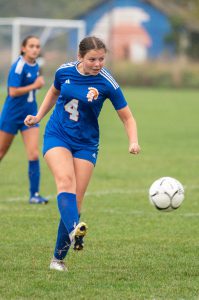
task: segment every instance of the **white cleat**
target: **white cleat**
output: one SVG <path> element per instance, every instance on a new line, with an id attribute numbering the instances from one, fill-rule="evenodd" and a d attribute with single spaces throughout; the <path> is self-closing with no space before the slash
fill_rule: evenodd
<path id="1" fill-rule="evenodd" d="M 65 264 L 63 260 L 58 260 L 55 258 L 54 257 L 51 261 L 50 265 L 50 269 L 52 270 L 63 271 L 68 271 L 67 266 L 66 268 Z"/>

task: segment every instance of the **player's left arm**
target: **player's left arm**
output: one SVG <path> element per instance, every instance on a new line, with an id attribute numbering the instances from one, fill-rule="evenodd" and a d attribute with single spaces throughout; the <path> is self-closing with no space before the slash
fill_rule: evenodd
<path id="1" fill-rule="evenodd" d="M 123 108 L 118 110 L 117 111 L 117 112 L 124 125 L 128 137 L 129 143 L 129 152 L 133 154 L 138 154 L 140 151 L 140 147 L 138 142 L 137 127 L 136 122 L 128 105 Z"/>

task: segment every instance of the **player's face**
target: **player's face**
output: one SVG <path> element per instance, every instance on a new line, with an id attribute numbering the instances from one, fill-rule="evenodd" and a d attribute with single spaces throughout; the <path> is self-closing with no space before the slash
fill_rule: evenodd
<path id="1" fill-rule="evenodd" d="M 84 57 L 79 57 L 80 64 L 78 66 L 79 71 L 84 74 L 87 75 L 97 75 L 101 70 L 103 66 L 104 66 L 106 53 L 104 49 L 101 49 L 97 50 L 91 50 L 86 53 Z"/>
<path id="2" fill-rule="evenodd" d="M 23 56 L 25 60 L 27 60 L 29 62 L 34 62 L 37 57 L 39 56 L 40 52 L 40 41 L 36 38 L 33 37 L 33 38 L 28 39 L 28 40 L 25 46 L 21 48 L 24 54 Z"/>

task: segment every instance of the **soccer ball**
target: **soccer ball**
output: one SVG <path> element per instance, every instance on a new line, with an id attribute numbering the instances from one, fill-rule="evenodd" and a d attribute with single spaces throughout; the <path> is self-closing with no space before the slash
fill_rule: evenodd
<path id="1" fill-rule="evenodd" d="M 184 189 L 181 183 L 177 180 L 173 178 L 169 177 L 162 177 L 154 182 L 151 186 L 149 190 L 149 199 L 152 205 L 153 204 L 158 210 L 162 211 L 167 212 L 177 209 L 180 206 L 184 199 Z"/>

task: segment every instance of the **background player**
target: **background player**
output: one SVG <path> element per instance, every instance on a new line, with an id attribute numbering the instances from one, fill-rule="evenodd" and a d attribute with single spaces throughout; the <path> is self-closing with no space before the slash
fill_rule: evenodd
<path id="1" fill-rule="evenodd" d="M 78 61 L 73 63 L 64 64 L 56 71 L 54 83 L 49 90 L 36 116 L 28 115 L 25 120 L 26 126 L 31 126 L 38 123 L 56 103 L 55 108 L 47 124 L 44 139 L 44 144 L 43 151 L 45 159 L 55 179 L 58 194 L 57 199 L 61 218 L 58 230 L 57 240 L 54 253 L 54 257 L 51 262 L 50 268 L 62 271 L 66 270 L 63 260 L 67 253 L 73 239 L 74 239 L 74 249 L 79 250 L 83 248 L 83 237 L 86 233 L 87 227 L 85 223 L 79 223 L 78 214 L 80 214 L 82 202 L 95 165 L 97 158 L 99 142 L 99 136 L 98 117 L 104 102 L 108 98 L 112 103 L 119 116 L 123 123 L 128 136 L 129 144 L 129 153 L 138 154 L 140 150 L 138 142 L 136 123 L 129 108 L 121 90 L 117 83 L 107 70 L 103 67 L 107 50 L 105 45 L 99 38 L 93 37 L 86 37 L 80 42 L 79 49 Z"/>
<path id="2" fill-rule="evenodd" d="M 38 38 L 34 36 L 28 36 L 23 40 L 21 48 L 21 54 L 15 63 L 11 67 L 8 78 L 8 94 L 3 107 L 0 118 L 0 161 L 4 157 L 10 146 L 16 134 L 20 129 L 29 162 L 29 169 L 30 197 L 29 202 L 38 204 L 43 203 L 45 204 L 49 201 L 39 195 L 40 170 L 39 161 L 39 129 L 38 124 L 30 128 L 24 125 L 24 119 L 27 114 L 37 114 L 37 106 L 35 94 L 37 89 L 40 89 L 44 84 L 44 79 L 39 73 L 39 66 L 36 61 L 36 59 L 40 53 L 40 42 Z"/>

